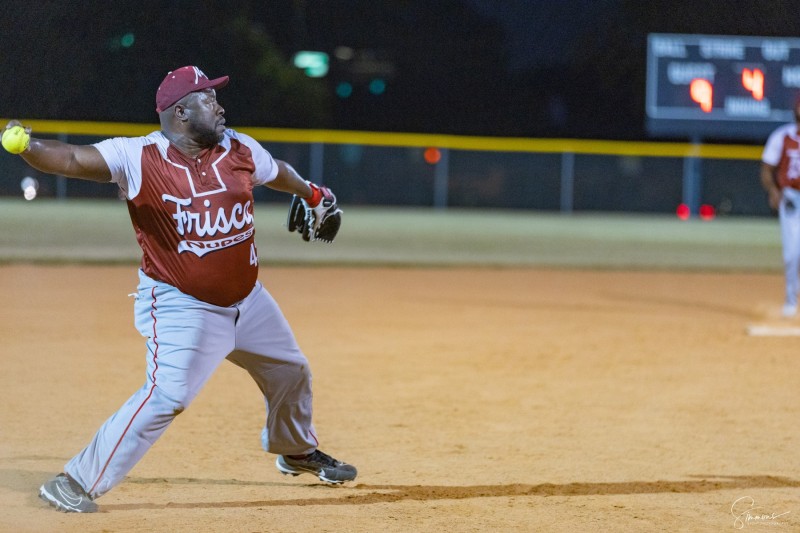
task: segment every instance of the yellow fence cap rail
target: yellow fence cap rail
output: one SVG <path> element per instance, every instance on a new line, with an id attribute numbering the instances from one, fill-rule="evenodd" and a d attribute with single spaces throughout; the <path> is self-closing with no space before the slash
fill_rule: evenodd
<path id="1" fill-rule="evenodd" d="M 249 135 L 261 142 L 342 144 L 403 147 L 427 147 L 431 146 L 456 150 L 545 153 L 569 153 L 593 155 L 646 157 L 694 157 L 716 159 L 734 159 L 757 160 L 761 159 L 762 147 L 750 145 L 702 144 L 672 142 L 622 141 L 567 139 L 544 139 L 505 137 L 479 137 L 452 135 L 331 130 L 249 127 L 235 127 L 236 130 Z M 145 135 L 160 128 L 159 124 L 21 119 L 22 123 L 38 133 L 56 135 L 60 134 L 108 137 Z M 9 119 L 0 119 L 0 123 L 5 124 Z"/>

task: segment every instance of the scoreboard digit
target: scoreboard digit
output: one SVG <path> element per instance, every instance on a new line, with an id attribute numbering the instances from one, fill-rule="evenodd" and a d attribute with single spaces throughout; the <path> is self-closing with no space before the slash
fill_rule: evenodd
<path id="1" fill-rule="evenodd" d="M 794 121 L 794 104 L 800 92 L 800 39 L 792 38 L 676 34 L 649 34 L 647 51 L 646 104 L 647 130 L 650 135 L 698 139 L 703 137 L 740 139 L 763 141 L 778 125 Z"/>

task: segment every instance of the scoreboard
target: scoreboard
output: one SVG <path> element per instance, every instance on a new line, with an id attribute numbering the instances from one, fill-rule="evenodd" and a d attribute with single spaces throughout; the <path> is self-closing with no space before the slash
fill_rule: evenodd
<path id="1" fill-rule="evenodd" d="M 646 102 L 647 132 L 653 136 L 685 137 L 697 140 L 705 137 L 763 141 L 779 125 L 794 121 L 794 109 L 800 90 L 800 39 L 792 38 L 676 34 L 649 34 L 647 50 Z"/>

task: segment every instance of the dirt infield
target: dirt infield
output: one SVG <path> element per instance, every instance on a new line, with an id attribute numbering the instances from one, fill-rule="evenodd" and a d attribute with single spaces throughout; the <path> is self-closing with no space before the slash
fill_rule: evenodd
<path id="1" fill-rule="evenodd" d="M 88 441 L 96 429 L 144 380 L 144 343 L 132 326 L 132 300 L 125 296 L 136 288 L 135 267 L 0 266 L 2 356 L 0 428 L 0 532 L 255 532 L 718 531 L 796 531 L 800 526 L 799 402 L 800 336 L 747 336 L 748 325 L 800 326 L 798 322 L 770 317 L 781 301 L 782 281 L 779 275 L 514 269 L 263 268 L 261 278 L 280 303 L 313 367 L 315 391 L 315 418 L 323 449 L 359 467 L 357 482 L 342 487 L 325 487 L 309 476 L 282 477 L 258 444 L 264 409 L 257 386 L 235 365 L 223 365 L 197 399 L 119 486 L 98 501 L 102 512 L 90 516 L 55 513 L 36 498 L 36 489 Z"/>

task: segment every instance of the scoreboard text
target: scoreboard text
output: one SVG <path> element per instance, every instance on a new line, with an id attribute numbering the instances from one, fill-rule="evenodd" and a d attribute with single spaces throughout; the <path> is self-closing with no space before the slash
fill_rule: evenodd
<path id="1" fill-rule="evenodd" d="M 767 135 L 779 125 L 795 120 L 793 110 L 800 91 L 800 39 L 762 37 L 664 34 L 650 34 L 648 38 L 646 96 L 647 129 L 650 134 L 696 138 L 711 137 L 765 140 Z"/>

